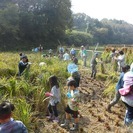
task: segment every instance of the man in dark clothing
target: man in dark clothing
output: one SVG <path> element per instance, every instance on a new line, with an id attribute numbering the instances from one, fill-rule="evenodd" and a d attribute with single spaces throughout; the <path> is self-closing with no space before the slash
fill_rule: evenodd
<path id="1" fill-rule="evenodd" d="M 91 61 L 91 66 L 92 70 L 91 77 L 95 79 L 97 71 L 96 64 L 97 66 L 97 61 L 98 53 L 95 53 Z"/>

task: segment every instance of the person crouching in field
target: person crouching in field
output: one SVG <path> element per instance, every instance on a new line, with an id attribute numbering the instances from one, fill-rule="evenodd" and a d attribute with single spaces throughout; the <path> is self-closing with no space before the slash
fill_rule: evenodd
<path id="1" fill-rule="evenodd" d="M 119 100 L 121 96 L 119 92 L 119 89 L 123 88 L 124 83 L 123 79 L 124 75 L 130 68 L 130 66 L 128 65 L 124 66 L 122 68 L 122 74 L 121 72 L 120 77 L 116 86 L 116 90 L 114 99 L 111 101 L 107 108 L 107 111 L 110 112 L 111 112 L 111 107 L 115 105 L 117 103 L 118 103 Z"/>
<path id="2" fill-rule="evenodd" d="M 45 95 L 50 98 L 48 106 L 49 116 L 47 117 L 49 120 L 53 120 L 53 122 L 59 122 L 58 113 L 57 109 L 57 105 L 60 101 L 61 94 L 60 93 L 59 84 L 56 76 L 51 76 L 49 79 L 49 83 L 51 90 L 51 92 L 46 92 Z"/>
<path id="3" fill-rule="evenodd" d="M 72 76 L 68 78 L 68 82 L 70 78 L 71 79 L 74 79 L 76 82 L 77 86 L 75 87 L 79 87 L 80 79 L 80 75 L 78 71 L 78 65 L 77 67 L 78 61 L 79 60 L 75 57 L 72 58 L 72 63 L 69 63 L 67 67 L 68 73 L 72 74 L 70 75 Z"/>
<path id="4" fill-rule="evenodd" d="M 78 126 L 79 120 L 78 116 L 79 112 L 78 113 L 79 101 L 80 97 L 79 90 L 76 88 L 76 84 L 75 80 L 70 80 L 67 84 L 67 85 L 69 88 L 69 90 L 67 94 L 68 102 L 68 104 L 65 110 L 66 118 L 64 123 L 60 125 L 62 126 L 60 127 L 69 128 L 70 128 L 71 131 L 73 131 L 78 130 L 79 124 Z M 75 122 L 74 127 L 71 128 L 69 126 L 70 122 L 70 118 L 72 114 L 72 118 L 73 117 Z"/>
<path id="5" fill-rule="evenodd" d="M 23 55 L 21 58 L 21 59 L 18 65 L 19 71 L 18 75 L 21 76 L 25 69 L 29 69 L 30 65 L 28 62 L 28 59 L 26 55 Z"/>
<path id="6" fill-rule="evenodd" d="M 13 118 L 11 118 L 12 114 L 12 110 L 14 110 L 14 105 L 9 102 L 5 101 L 1 103 L 0 106 L 0 133 L 28 133 L 26 126 L 20 121 L 13 120 Z"/>

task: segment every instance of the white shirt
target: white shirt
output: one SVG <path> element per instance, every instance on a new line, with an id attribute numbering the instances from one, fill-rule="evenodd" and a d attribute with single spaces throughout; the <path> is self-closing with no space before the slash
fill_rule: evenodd
<path id="1" fill-rule="evenodd" d="M 55 86 L 53 86 L 51 90 L 51 93 L 54 95 L 50 97 L 50 101 L 49 101 L 52 106 L 56 105 L 55 104 L 55 103 L 60 102 L 60 96 L 61 98 L 60 89 Z"/>
<path id="2" fill-rule="evenodd" d="M 118 65 L 120 66 L 124 66 L 125 64 L 125 55 L 119 55 L 117 59 L 118 61 Z"/>
<path id="3" fill-rule="evenodd" d="M 69 60 L 70 60 L 70 55 L 67 53 L 66 52 L 63 56 L 64 61 Z"/>

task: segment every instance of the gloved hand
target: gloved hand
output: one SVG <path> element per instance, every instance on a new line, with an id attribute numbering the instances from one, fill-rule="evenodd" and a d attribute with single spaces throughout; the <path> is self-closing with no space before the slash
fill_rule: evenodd
<path id="1" fill-rule="evenodd" d="M 54 95 L 53 94 L 49 92 L 47 92 L 46 91 L 45 96 L 49 97 Z"/>

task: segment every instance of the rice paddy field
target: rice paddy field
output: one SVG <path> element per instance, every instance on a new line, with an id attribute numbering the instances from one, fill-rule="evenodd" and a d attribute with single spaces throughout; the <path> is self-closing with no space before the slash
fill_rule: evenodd
<path id="1" fill-rule="evenodd" d="M 13 113 L 13 118 L 17 120 L 21 120 L 25 124 L 28 129 L 29 133 L 67 133 L 71 132 L 60 127 L 60 123 L 62 123 L 65 118 L 64 114 L 64 109 L 66 105 L 67 100 L 66 95 L 67 90 L 66 87 L 66 80 L 70 75 L 67 73 L 66 68 L 69 62 L 65 62 L 61 60 L 59 60 L 57 56 L 45 58 L 41 56 L 43 53 L 37 53 L 27 52 L 26 54 L 29 60 L 32 64 L 30 66 L 30 70 L 25 72 L 21 77 L 17 77 L 18 69 L 18 63 L 20 59 L 19 53 L 15 52 L 5 52 L 0 54 L 0 101 L 7 100 L 11 101 L 15 106 L 15 110 Z M 91 70 L 90 65 L 90 61 L 92 57 L 93 52 L 88 52 L 87 65 L 86 67 L 82 66 L 83 62 L 79 58 L 79 70 L 81 77 L 80 87 L 79 88 L 81 96 L 80 105 L 80 110 L 82 117 L 80 117 L 80 124 L 79 133 L 133 133 L 133 126 L 128 127 L 124 126 L 125 107 L 121 101 L 116 105 L 112 109 L 112 113 L 107 112 L 106 108 L 109 103 L 113 98 L 115 90 L 115 86 L 118 80 L 120 74 L 116 70 L 116 64 L 111 64 L 109 55 L 112 48 L 108 47 L 104 51 L 100 52 L 100 56 L 103 60 L 103 63 L 98 63 L 98 71 L 96 79 L 92 79 L 90 76 Z M 61 102 L 58 107 L 59 113 L 60 122 L 59 124 L 47 121 L 45 114 L 46 115 L 48 101 L 45 96 L 45 92 L 50 91 L 50 88 L 48 83 L 48 79 L 51 75 L 55 75 L 58 77 L 60 86 L 61 94 Z M 125 48 L 124 50 L 126 57 L 126 63 L 130 65 L 133 61 L 133 49 L 129 48 Z M 39 66 L 39 62 L 45 62 L 45 65 Z"/>

